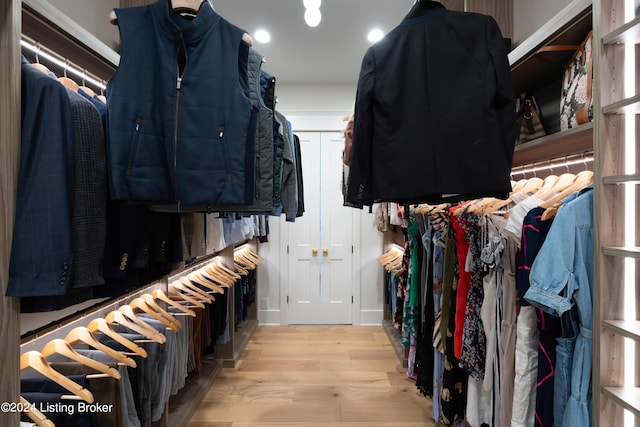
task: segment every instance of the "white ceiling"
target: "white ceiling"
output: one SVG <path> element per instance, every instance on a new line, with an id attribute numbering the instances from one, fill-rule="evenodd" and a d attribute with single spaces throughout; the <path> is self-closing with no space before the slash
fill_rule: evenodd
<path id="1" fill-rule="evenodd" d="M 304 12 L 303 0 L 211 0 L 216 12 L 232 23 L 252 34 L 259 29 L 265 29 L 271 33 L 271 43 L 263 44 L 254 41 L 253 47 L 263 55 L 267 61 L 263 69 L 276 77 L 278 84 L 357 84 L 361 61 L 367 48 L 372 44 L 367 41 L 367 33 L 376 26 L 386 33 L 399 24 L 413 4 L 415 0 L 323 0 L 321 5 L 322 21 L 318 27 L 312 28 L 306 25 L 303 18 Z"/>

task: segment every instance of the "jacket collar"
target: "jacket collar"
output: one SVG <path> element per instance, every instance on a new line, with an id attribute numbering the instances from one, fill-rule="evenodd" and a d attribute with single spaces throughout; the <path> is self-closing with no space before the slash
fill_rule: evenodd
<path id="1" fill-rule="evenodd" d="M 447 10 L 443 4 L 437 1 L 427 0 L 418 0 L 405 17 L 401 23 L 401 25 L 409 25 L 423 22 L 434 18 L 442 14 Z"/>
<path id="2" fill-rule="evenodd" d="M 171 38 L 177 38 L 181 35 L 187 43 L 192 42 L 196 42 L 202 38 L 208 32 L 218 24 L 220 17 L 206 1 L 203 1 L 195 18 L 185 24 L 183 19 L 179 17 L 175 17 L 171 8 L 171 0 L 159 0 L 151 5 L 153 15 L 161 30 Z"/>

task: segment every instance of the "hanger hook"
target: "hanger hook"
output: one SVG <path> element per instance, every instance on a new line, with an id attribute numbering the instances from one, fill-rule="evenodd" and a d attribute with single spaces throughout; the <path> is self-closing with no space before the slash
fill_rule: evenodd
<path id="1" fill-rule="evenodd" d="M 565 155 L 564 160 L 565 166 L 568 174 L 569 172 L 570 174 L 570 171 L 567 159 L 568 159 L 568 156 Z"/>
<path id="2" fill-rule="evenodd" d="M 69 77 L 67 75 L 67 69 L 69 65 L 69 61 L 67 58 L 65 61 L 65 65 L 63 69 L 63 74 L 65 78 Z"/>
<path id="3" fill-rule="evenodd" d="M 588 170 L 587 163 L 586 153 L 584 151 L 582 154 L 583 163 L 585 171 Z"/>
<path id="4" fill-rule="evenodd" d="M 40 63 L 39 59 L 39 55 L 41 50 L 41 44 L 40 42 L 36 42 L 36 48 L 35 57 L 36 63 Z"/>
<path id="5" fill-rule="evenodd" d="M 536 164 L 534 161 L 532 164 L 532 171 L 535 178 L 537 178 Z"/>
<path id="6" fill-rule="evenodd" d="M 86 78 L 88 75 L 86 67 L 83 71 L 82 82 L 82 86 L 86 86 Z"/>

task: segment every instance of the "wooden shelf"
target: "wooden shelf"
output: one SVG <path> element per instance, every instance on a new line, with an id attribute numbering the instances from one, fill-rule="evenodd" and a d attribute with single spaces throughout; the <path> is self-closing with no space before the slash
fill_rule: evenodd
<path id="1" fill-rule="evenodd" d="M 603 177 L 603 184 L 608 185 L 631 184 L 640 184 L 640 174 L 634 174 L 632 175 L 617 175 L 607 176 Z"/>
<path id="2" fill-rule="evenodd" d="M 513 168 L 520 166 L 562 157 L 569 155 L 585 153 L 593 150 L 593 123 L 591 122 L 575 128 L 545 136 L 529 142 L 516 146 L 514 151 L 513 162 Z"/>
<path id="3" fill-rule="evenodd" d="M 615 333 L 634 340 L 640 342 L 640 321 L 609 320 L 603 320 L 603 327 Z"/>
<path id="4" fill-rule="evenodd" d="M 567 52 L 553 56 L 557 64 L 550 64 L 537 59 L 535 53 L 542 46 L 553 44 L 580 44 L 592 28 L 591 0 L 574 0 L 538 30 L 510 52 L 508 56 L 511 66 L 515 92 L 532 91 L 555 79 L 560 79 L 564 68 L 560 65 L 569 61 L 573 53 Z"/>
<path id="5" fill-rule="evenodd" d="M 635 96 L 621 100 L 603 107 L 601 112 L 606 115 L 616 114 L 633 113 L 640 113 L 640 95 L 635 95 Z"/>
<path id="6" fill-rule="evenodd" d="M 632 43 L 636 44 L 640 43 L 640 17 L 636 17 L 636 18 L 608 34 L 603 37 L 602 42 L 605 45 L 612 45 L 628 43 Z"/>
<path id="7" fill-rule="evenodd" d="M 640 416 L 640 388 L 634 387 L 604 387 L 602 391 L 604 395 L 633 413 L 636 417 Z"/>
<path id="8" fill-rule="evenodd" d="M 602 250 L 603 255 L 629 258 L 640 259 L 640 247 L 603 247 Z"/>

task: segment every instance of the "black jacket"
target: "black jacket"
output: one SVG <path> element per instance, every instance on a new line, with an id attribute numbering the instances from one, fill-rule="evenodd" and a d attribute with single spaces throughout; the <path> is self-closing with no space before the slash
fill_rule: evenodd
<path id="1" fill-rule="evenodd" d="M 510 190 L 510 174 L 516 129 L 514 94 L 507 54 L 499 28 L 491 17 L 479 14 L 449 11 L 436 2 L 425 2 L 433 6 L 420 11 L 422 15 L 407 17 L 379 42 L 369 48 L 364 57 L 357 90 L 351 165 L 346 202 L 360 206 L 382 201 L 409 203 L 456 201 L 486 196 L 506 198 Z"/>

